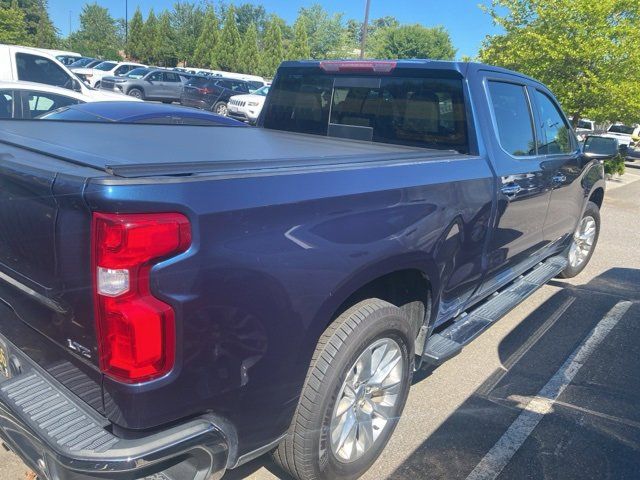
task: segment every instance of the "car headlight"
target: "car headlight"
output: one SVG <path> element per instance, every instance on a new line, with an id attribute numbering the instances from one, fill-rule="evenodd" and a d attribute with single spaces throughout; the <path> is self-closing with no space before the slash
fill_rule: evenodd
<path id="1" fill-rule="evenodd" d="M 251 107 L 255 107 L 259 105 L 259 102 L 251 102 L 251 101 L 246 104 Z"/>

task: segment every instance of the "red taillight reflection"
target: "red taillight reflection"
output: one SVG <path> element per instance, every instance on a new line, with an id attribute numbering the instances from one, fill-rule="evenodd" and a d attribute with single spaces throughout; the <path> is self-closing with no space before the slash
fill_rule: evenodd
<path id="1" fill-rule="evenodd" d="M 213 92 L 213 89 L 206 87 L 202 88 L 199 88 L 197 89 L 198 93 L 205 95 L 214 93 Z"/>
<path id="2" fill-rule="evenodd" d="M 174 213 L 146 214 L 116 214 L 94 213 L 92 230 L 93 274 L 96 319 L 101 370 L 112 378 L 129 383 L 139 383 L 163 376 L 173 368 L 175 357 L 175 315 L 171 306 L 154 297 L 150 292 L 149 273 L 153 265 L 158 261 L 183 252 L 191 245 L 191 232 L 189 223 L 185 215 Z"/>

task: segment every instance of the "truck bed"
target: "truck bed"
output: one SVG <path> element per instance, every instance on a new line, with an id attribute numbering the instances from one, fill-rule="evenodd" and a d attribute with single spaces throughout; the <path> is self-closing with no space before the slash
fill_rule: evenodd
<path id="1" fill-rule="evenodd" d="M 62 159 L 82 166 L 101 170 L 117 177 L 134 178 L 147 176 L 209 174 L 227 174 L 269 169 L 323 167 L 364 162 L 411 161 L 461 156 L 457 152 L 341 139 L 284 132 L 257 128 L 218 127 L 85 123 L 47 122 L 45 129 L 41 121 L 4 121 L 0 133 L 0 142 Z"/>

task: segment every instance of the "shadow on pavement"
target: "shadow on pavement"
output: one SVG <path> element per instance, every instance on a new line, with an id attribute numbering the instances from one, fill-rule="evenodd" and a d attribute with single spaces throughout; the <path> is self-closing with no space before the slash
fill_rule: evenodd
<path id="1" fill-rule="evenodd" d="M 558 370 L 604 316 L 622 299 L 636 302 L 587 362 L 555 404 L 552 412 L 545 416 L 499 477 L 504 479 L 637 478 L 640 471 L 640 374 L 640 269 L 613 268 L 584 285 L 575 286 L 554 279 L 550 285 L 563 288 L 522 321 L 498 346 L 502 368 L 497 370 L 428 438 L 388 478 L 394 480 L 465 479 L 520 414 L 525 406 Z M 263 467 L 279 479 L 290 479 L 266 455 L 224 475 L 224 480 L 239 480 L 249 477 Z M 424 380 L 431 371 L 416 372 L 414 383 Z"/>

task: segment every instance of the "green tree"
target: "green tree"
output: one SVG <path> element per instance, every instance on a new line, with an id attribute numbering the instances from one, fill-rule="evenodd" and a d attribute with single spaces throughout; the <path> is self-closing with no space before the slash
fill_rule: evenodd
<path id="1" fill-rule="evenodd" d="M 172 28 L 171 21 L 171 16 L 168 11 L 164 10 L 158 18 L 157 31 L 156 30 L 157 53 L 157 61 L 160 66 L 168 67 L 172 67 L 176 66 L 177 60 L 176 39 L 176 35 Z"/>
<path id="2" fill-rule="evenodd" d="M 286 59 L 295 60 L 311 59 L 311 52 L 308 39 L 306 21 L 304 16 L 299 16 L 294 25 L 294 38 L 289 47 Z"/>
<path id="3" fill-rule="evenodd" d="M 17 0 L 17 5 L 22 11 L 24 15 L 27 35 L 27 40 L 21 43 L 42 47 L 40 48 L 49 48 L 57 46 L 59 40 L 57 30 L 54 28 L 48 13 L 48 5 L 46 0 Z M 9 8 L 12 4 L 14 0 L 0 0 L 0 8 Z M 41 31 L 42 27 L 46 28 L 46 31 Z M 53 29 L 53 37 L 51 34 Z"/>
<path id="4" fill-rule="evenodd" d="M 558 97 L 564 109 L 575 124 L 582 115 L 598 121 L 612 121 L 637 122 L 640 117 L 640 96 L 630 93 L 637 91 L 640 74 L 640 2 L 612 0 L 493 0 L 487 12 L 505 33 L 486 38 L 480 53 L 482 61 L 523 72 L 547 84 Z"/>
<path id="5" fill-rule="evenodd" d="M 216 50 L 218 46 L 219 36 L 219 25 L 217 16 L 213 7 L 208 6 L 205 12 L 202 31 L 197 41 L 192 61 L 194 66 L 202 68 L 218 68 L 216 57 Z"/>
<path id="6" fill-rule="evenodd" d="M 118 31 L 118 25 L 116 21 L 109 13 L 108 9 L 100 6 L 96 3 L 85 4 L 80 15 L 80 28 L 75 32 L 69 36 L 69 45 L 72 50 L 76 50 L 81 52 L 85 55 L 101 58 L 110 58 L 114 59 L 119 57 L 119 52 L 122 47 Z"/>
<path id="7" fill-rule="evenodd" d="M 335 58 L 344 56 L 351 46 L 349 40 L 347 29 L 343 25 L 343 18 L 342 14 L 338 14 L 330 15 L 320 4 L 316 3 L 309 7 L 300 9 L 299 15 L 305 18 L 305 21 L 311 54 L 311 58 L 319 59 L 326 58 Z"/>
<path id="8" fill-rule="evenodd" d="M 141 61 L 150 64 L 155 64 L 158 60 L 158 21 L 153 9 L 153 8 L 149 11 L 142 33 L 142 42 Z"/>
<path id="9" fill-rule="evenodd" d="M 60 42 L 58 32 L 50 18 L 46 10 L 46 7 L 42 6 L 43 11 L 41 13 L 38 20 L 37 30 L 33 39 L 33 45 L 39 48 L 45 48 L 54 49 L 58 47 Z"/>
<path id="10" fill-rule="evenodd" d="M 240 61 L 238 53 L 241 43 L 241 37 L 237 26 L 235 14 L 235 9 L 232 4 L 227 9 L 218 47 L 215 54 L 215 58 L 220 69 L 225 71 L 229 71 L 233 72 L 238 70 L 240 66 Z"/>
<path id="11" fill-rule="evenodd" d="M 126 53 L 128 57 L 139 60 L 142 58 L 144 50 L 144 20 L 140 8 L 138 7 L 129 23 L 128 30 L 128 43 L 126 47 Z"/>
<path id="12" fill-rule="evenodd" d="M 262 75 L 270 78 L 274 76 L 279 65 L 284 59 L 284 51 L 282 34 L 279 23 L 276 19 L 270 18 L 267 23 L 266 29 L 263 42 L 264 46 L 263 50 L 260 70 Z"/>
<path id="13" fill-rule="evenodd" d="M 171 21 L 172 27 L 175 32 L 176 51 L 178 56 L 178 60 L 185 65 L 192 65 L 197 42 L 202 32 L 204 16 L 204 12 L 200 6 L 194 3 L 186 1 L 178 1 L 174 6 L 171 16 Z"/>
<path id="14" fill-rule="evenodd" d="M 11 44 L 25 44 L 28 39 L 27 27 L 23 11 L 18 7 L 17 2 L 13 1 L 8 8 L 4 6 L 0 7 L 0 43 Z"/>
<path id="15" fill-rule="evenodd" d="M 267 19 L 267 14 L 265 8 L 260 5 L 253 5 L 249 3 L 244 3 L 237 7 L 235 12 L 239 31 L 241 35 L 244 35 L 250 28 L 253 24 L 255 26 L 258 33 L 264 29 Z"/>
<path id="16" fill-rule="evenodd" d="M 260 55 L 258 47 L 258 33 L 256 25 L 252 24 L 245 33 L 239 53 L 240 67 L 241 73 L 254 74 L 259 71 L 260 63 Z"/>
<path id="17" fill-rule="evenodd" d="M 406 25 L 394 28 L 386 28 L 381 31 L 377 44 L 372 49 L 373 56 L 380 58 L 407 59 L 414 58 L 448 60 L 453 60 L 456 54 L 449 34 L 442 26 L 428 28 L 418 24 L 413 25 Z"/>

